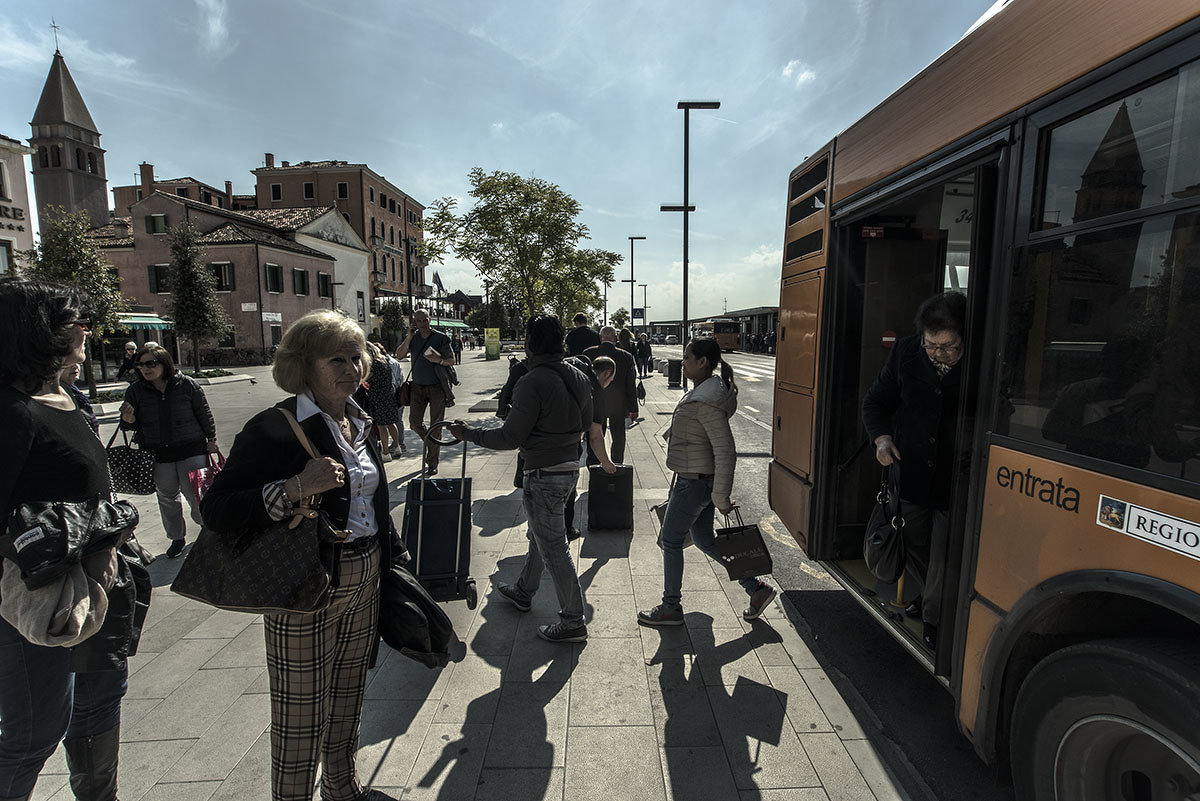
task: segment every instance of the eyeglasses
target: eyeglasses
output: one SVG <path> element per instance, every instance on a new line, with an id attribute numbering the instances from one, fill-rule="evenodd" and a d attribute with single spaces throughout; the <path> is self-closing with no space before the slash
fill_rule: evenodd
<path id="1" fill-rule="evenodd" d="M 137 363 L 137 366 L 142 369 L 151 369 L 161 364 L 161 361 L 155 360 L 141 361 Z"/>
<path id="2" fill-rule="evenodd" d="M 962 347 L 961 343 L 950 345 L 932 344 L 927 342 L 922 339 L 922 346 L 927 352 L 950 356 L 954 355 L 961 351 Z"/>

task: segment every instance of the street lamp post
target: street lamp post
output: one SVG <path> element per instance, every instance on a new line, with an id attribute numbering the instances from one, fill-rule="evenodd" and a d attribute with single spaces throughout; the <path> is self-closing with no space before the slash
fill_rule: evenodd
<path id="1" fill-rule="evenodd" d="M 630 316 L 629 320 L 631 331 L 633 327 L 633 312 L 635 303 L 634 292 L 635 287 L 634 264 L 634 240 L 645 240 L 646 236 L 629 236 L 630 244 L 630 279 L 622 279 L 622 282 L 626 282 L 630 283 L 631 299 L 629 312 Z"/>
<path id="2" fill-rule="evenodd" d="M 643 319 L 644 329 L 648 327 L 648 309 L 650 308 L 648 305 L 646 292 L 648 284 L 642 283 L 638 285 L 643 289 L 643 313 L 644 311 Z"/>

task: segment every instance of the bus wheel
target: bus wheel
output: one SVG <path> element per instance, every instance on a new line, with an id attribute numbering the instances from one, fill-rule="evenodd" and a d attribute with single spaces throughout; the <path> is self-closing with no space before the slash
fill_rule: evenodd
<path id="1" fill-rule="evenodd" d="M 1067 647 L 1048 656 L 1029 673 L 1017 696 L 1010 729 L 1010 753 L 1017 796 L 1022 801 L 1193 801 L 1200 798 L 1200 657 L 1200 649 L 1173 641 L 1124 639 L 1089 642 Z"/>

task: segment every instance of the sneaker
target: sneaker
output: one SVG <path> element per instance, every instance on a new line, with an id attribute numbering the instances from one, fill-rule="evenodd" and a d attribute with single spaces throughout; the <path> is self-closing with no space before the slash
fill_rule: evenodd
<path id="1" fill-rule="evenodd" d="M 435 465 L 428 465 L 425 470 L 425 476 L 432 477 L 438 473 L 438 467 Z"/>
<path id="2" fill-rule="evenodd" d="M 522 612 L 528 612 L 531 608 L 531 599 L 523 595 L 519 589 L 514 585 L 500 583 L 496 586 L 496 590 L 501 596 L 511 603 Z"/>
<path id="3" fill-rule="evenodd" d="M 581 623 L 576 626 L 571 626 L 561 621 L 557 623 L 539 626 L 538 634 L 542 639 L 552 642 L 583 642 L 587 640 L 587 626 Z"/>
<path id="4" fill-rule="evenodd" d="M 381 459 L 384 462 L 389 462 L 393 460 L 393 455 L 387 451 L 383 451 Z"/>
<path id="5" fill-rule="evenodd" d="M 165 554 L 167 558 L 176 558 L 183 552 L 185 545 L 185 539 L 178 539 L 176 540 L 172 540 L 170 545 Z"/>
<path id="6" fill-rule="evenodd" d="M 401 446 L 397 445 L 393 445 L 390 450 L 390 455 L 394 458 L 400 456 L 401 452 Z"/>
<path id="7" fill-rule="evenodd" d="M 750 602 L 748 607 L 743 613 L 743 618 L 748 621 L 758 619 L 767 605 L 773 601 L 777 594 L 776 589 L 770 585 L 764 582 L 750 597 Z"/>
<path id="8" fill-rule="evenodd" d="M 637 620 L 640 625 L 657 627 L 664 626 L 678 626 L 684 624 L 684 615 L 681 606 L 673 609 L 661 604 L 648 611 L 638 611 Z"/>

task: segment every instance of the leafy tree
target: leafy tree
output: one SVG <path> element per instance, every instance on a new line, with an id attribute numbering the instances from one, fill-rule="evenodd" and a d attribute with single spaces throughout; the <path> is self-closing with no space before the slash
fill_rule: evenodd
<path id="1" fill-rule="evenodd" d="M 380 302 L 380 320 L 381 332 L 384 342 L 388 344 L 389 350 L 393 349 L 396 342 L 401 341 L 406 334 L 407 327 L 402 304 L 396 301 Z"/>
<path id="2" fill-rule="evenodd" d="M 577 244 L 588 237 L 588 227 L 577 221 L 581 208 L 578 202 L 556 185 L 539 178 L 524 178 L 514 173 L 498 171 L 487 173 L 477 166 L 469 174 L 475 206 L 456 215 L 457 200 L 447 197 L 432 202 L 426 212 L 421 253 L 431 261 L 442 262 L 448 253 L 473 265 L 488 285 L 505 288 L 519 305 L 522 316 L 545 312 L 596 308 L 600 303 L 597 282 L 613 281 L 613 267 L 622 257 L 609 251 L 580 251 Z"/>
<path id="3" fill-rule="evenodd" d="M 481 305 L 468 312 L 465 319 L 465 323 L 471 328 L 483 329 L 487 327 L 493 327 L 488 324 L 489 312 L 488 305 Z"/>
<path id="4" fill-rule="evenodd" d="M 172 228 L 168 236 L 168 245 L 171 255 L 168 276 L 171 293 L 167 308 L 174 320 L 177 335 L 186 336 L 192 342 L 194 369 L 200 371 L 200 347 L 203 341 L 225 337 L 232 323 L 216 295 L 216 278 L 204 262 L 205 254 L 200 245 L 200 232 L 191 222 L 185 222 Z"/>
<path id="5" fill-rule="evenodd" d="M 86 236 L 92 225 L 86 212 L 69 213 L 63 208 L 51 205 L 41 220 L 39 243 L 31 250 L 19 255 L 19 275 L 72 287 L 86 297 L 92 317 L 92 335 L 89 339 L 83 369 L 91 397 L 96 398 L 96 381 L 91 364 L 92 341 L 110 334 L 120 327 L 119 316 L 130 308 L 130 301 L 119 293 L 119 281 L 113 268 L 104 258 L 94 241 Z"/>
<path id="6" fill-rule="evenodd" d="M 623 306 L 612 313 L 610 317 L 610 324 L 619 330 L 620 329 L 625 327 L 629 320 L 630 314 Z"/>

